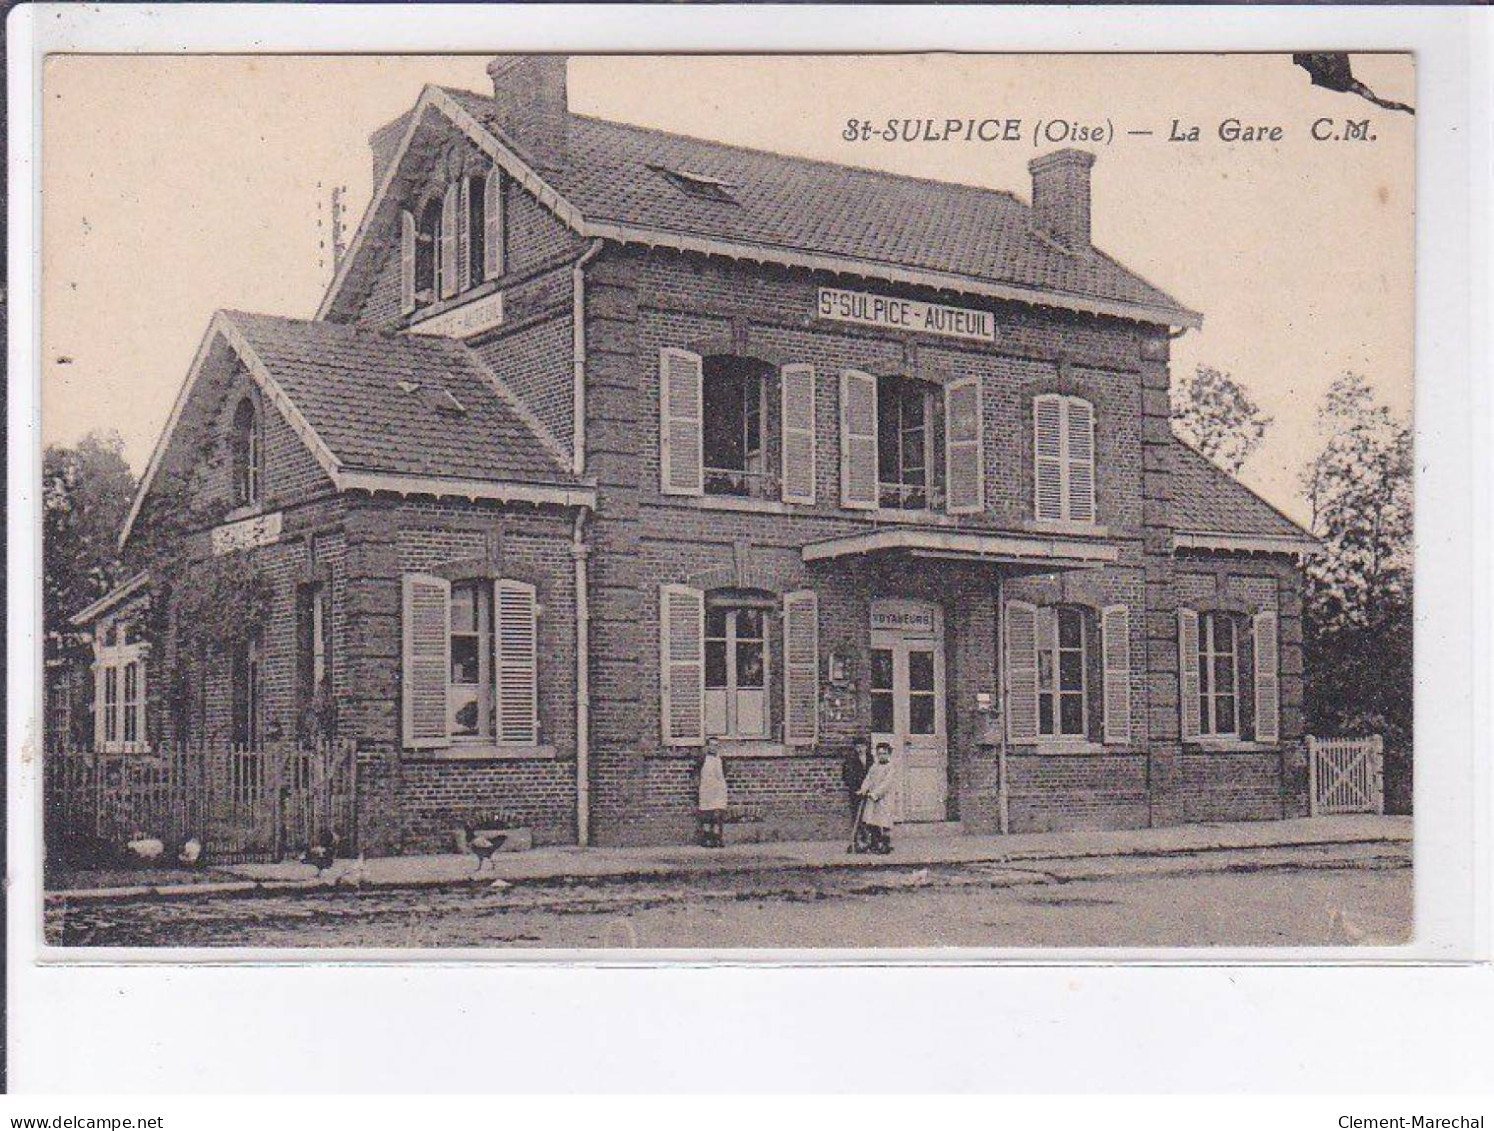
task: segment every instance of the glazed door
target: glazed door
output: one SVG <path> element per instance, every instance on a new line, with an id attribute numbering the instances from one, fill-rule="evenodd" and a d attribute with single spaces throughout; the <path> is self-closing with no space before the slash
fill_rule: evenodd
<path id="1" fill-rule="evenodd" d="M 870 678 L 873 744 L 885 742 L 892 747 L 897 783 L 898 819 L 909 822 L 944 821 L 947 814 L 947 751 L 942 634 L 936 608 L 925 606 L 914 615 L 874 613 L 874 624 L 894 625 L 873 630 Z"/>

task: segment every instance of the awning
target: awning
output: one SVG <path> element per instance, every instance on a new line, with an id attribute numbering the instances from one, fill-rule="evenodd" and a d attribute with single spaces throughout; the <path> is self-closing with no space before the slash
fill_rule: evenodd
<path id="1" fill-rule="evenodd" d="M 804 561 L 809 563 L 858 556 L 901 552 L 916 557 L 1026 566 L 1042 570 L 1100 567 L 1118 560 L 1119 552 L 1116 546 L 1098 541 L 1015 533 L 983 534 L 911 527 L 897 527 L 841 537 L 806 545 L 802 551 Z"/>

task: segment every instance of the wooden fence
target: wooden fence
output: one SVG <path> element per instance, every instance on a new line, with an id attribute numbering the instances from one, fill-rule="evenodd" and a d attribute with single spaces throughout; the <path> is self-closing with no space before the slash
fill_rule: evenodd
<path id="1" fill-rule="evenodd" d="M 356 851 L 356 757 L 350 741 L 306 746 L 273 743 L 262 748 L 220 747 L 161 750 L 147 754 L 48 753 L 45 770 L 45 835 L 50 849 L 74 838 L 117 847 L 137 836 L 160 838 L 174 854 L 189 837 L 199 839 L 207 859 L 224 862 L 277 860 L 302 851 L 328 833 L 337 839 L 339 854 Z"/>
<path id="2" fill-rule="evenodd" d="M 1382 736 L 1376 735 L 1364 738 L 1308 738 L 1309 798 L 1311 815 L 1364 813 L 1384 814 L 1384 752 Z"/>

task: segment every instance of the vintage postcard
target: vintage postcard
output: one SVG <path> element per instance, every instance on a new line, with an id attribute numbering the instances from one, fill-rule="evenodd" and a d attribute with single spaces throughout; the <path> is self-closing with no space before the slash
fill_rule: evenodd
<path id="1" fill-rule="evenodd" d="M 1242 54 L 50 56 L 43 67 L 42 462 L 45 579 L 44 930 L 51 958 L 80 947 L 770 951 L 1398 947 L 1412 942 L 1413 286 L 1417 80 L 1412 54 Z"/>

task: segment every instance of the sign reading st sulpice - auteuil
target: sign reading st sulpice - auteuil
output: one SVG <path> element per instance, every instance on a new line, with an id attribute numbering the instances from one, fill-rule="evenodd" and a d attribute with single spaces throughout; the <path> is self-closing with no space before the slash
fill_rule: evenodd
<path id="1" fill-rule="evenodd" d="M 954 307 L 868 293 L 820 287 L 818 295 L 817 314 L 824 319 L 897 329 L 988 342 L 996 341 L 996 327 L 993 313 L 968 308 Z"/>

